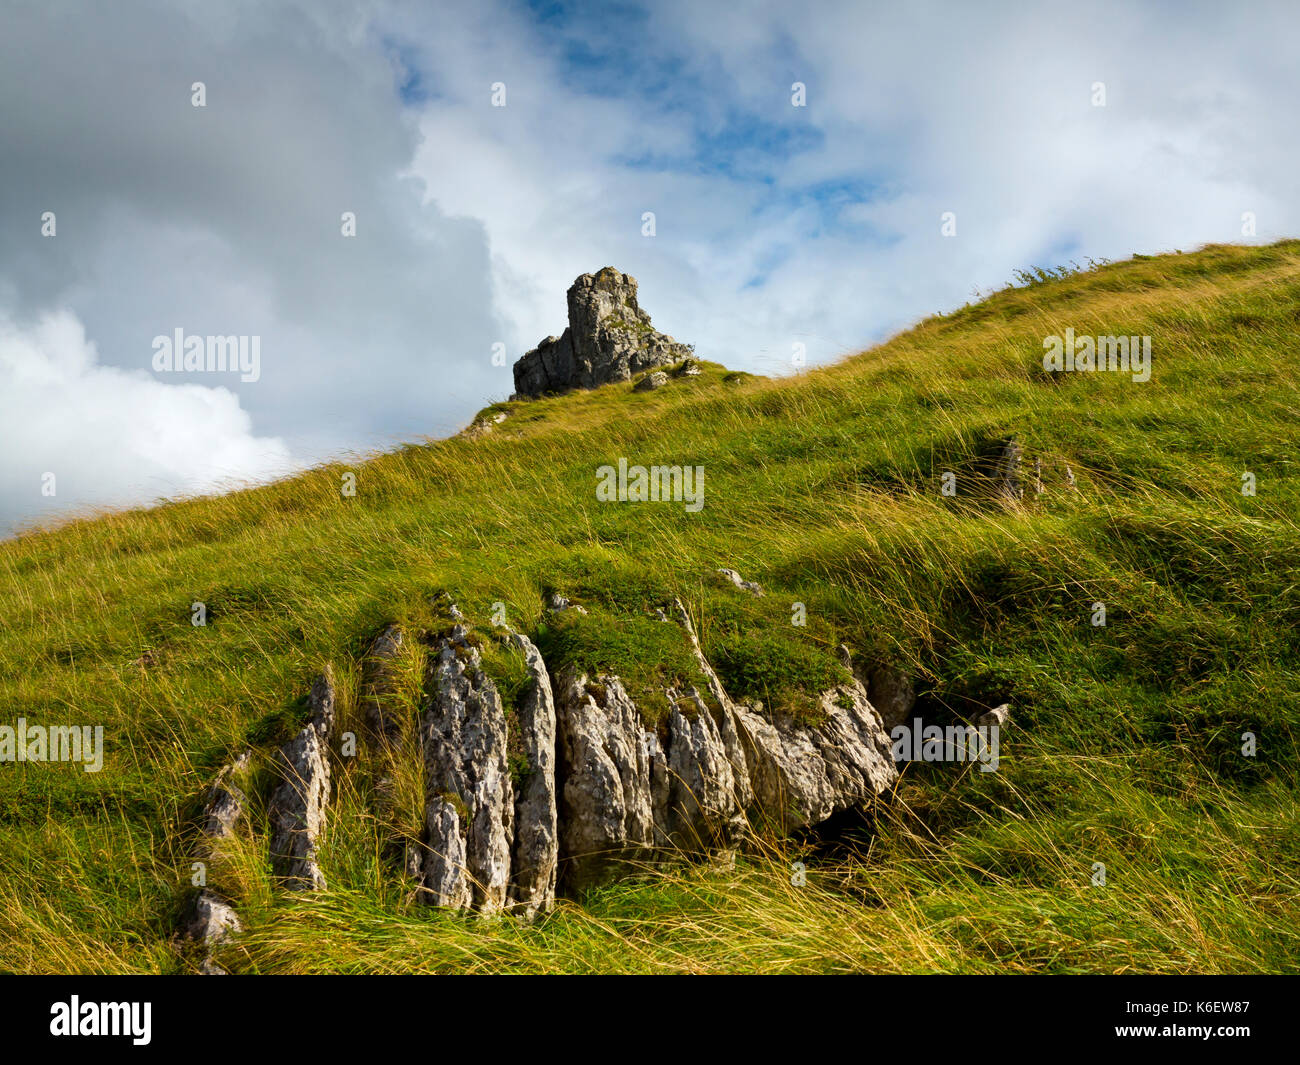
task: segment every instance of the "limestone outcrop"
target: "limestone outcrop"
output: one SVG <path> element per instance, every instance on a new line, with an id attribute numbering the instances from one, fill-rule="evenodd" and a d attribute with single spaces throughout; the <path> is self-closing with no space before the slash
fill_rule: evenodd
<path id="1" fill-rule="evenodd" d="M 638 305 L 636 279 L 608 266 L 595 273 L 579 276 L 567 292 L 568 326 L 559 337 L 550 336 L 514 363 L 515 398 L 528 398 L 580 388 L 591 389 L 611 382 L 626 381 L 645 371 L 682 362 L 692 355 L 693 348 L 653 329 L 649 315 Z"/>
<path id="2" fill-rule="evenodd" d="M 732 699 L 707 658 L 685 605 L 675 599 L 654 610 L 660 624 L 676 627 L 694 657 L 696 682 L 661 689 L 667 708 L 648 716 L 619 675 L 565 666 L 556 676 L 531 638 L 506 628 L 480 630 L 449 601 L 440 604 L 445 626 L 435 633 L 386 626 L 361 658 L 354 708 L 384 774 L 400 773 L 408 761 L 422 769 L 423 790 L 410 814 L 423 817 L 420 838 L 387 854 L 424 902 L 481 916 L 512 914 L 531 921 L 553 908 L 557 894 L 599 886 L 664 857 L 731 852 L 754 824 L 792 831 L 809 828 L 846 809 L 867 805 L 897 779 L 887 734 L 865 686 L 846 668 L 844 681 L 820 695 L 818 713 L 803 722 Z M 336 692 L 328 670 L 310 687 L 308 724 L 274 755 L 275 782 L 267 804 L 272 869 L 290 889 L 327 889 L 317 857 L 330 799 Z M 243 755 L 210 787 L 201 825 L 205 845 L 230 837 L 245 814 L 249 758 Z M 203 971 L 220 972 L 212 953 L 241 930 L 231 900 L 205 886 L 186 915 L 183 934 L 205 946 Z M 397 695 L 397 661 L 405 649 L 423 655 L 422 698 L 418 706 Z M 590 624 L 592 615 L 555 593 L 545 615 Z M 392 788 L 376 786 L 373 800 L 381 824 L 391 824 Z M 498 643 L 487 662 L 487 639 Z"/>

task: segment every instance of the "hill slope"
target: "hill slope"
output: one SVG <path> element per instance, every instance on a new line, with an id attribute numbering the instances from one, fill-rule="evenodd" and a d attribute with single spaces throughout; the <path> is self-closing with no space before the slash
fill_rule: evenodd
<path id="1" fill-rule="evenodd" d="M 442 590 L 482 624 L 498 610 L 566 662 L 618 672 L 647 694 L 673 673 L 676 650 L 658 644 L 647 610 L 680 596 L 730 691 L 799 712 L 844 644 L 913 675 L 928 720 L 963 719 L 1005 700 L 1014 706 L 997 773 L 915 762 L 859 849 L 772 841 L 730 866 L 686 863 L 601 891 L 531 927 L 471 922 L 419 906 L 381 851 L 386 827 L 365 813 L 375 782 L 363 759 L 339 769 L 339 808 L 323 858 L 332 888 L 317 900 L 278 893 L 253 838 L 232 849 L 220 871 L 248 926 L 229 964 L 238 971 L 759 970 L 1295 971 L 1300 965 L 1300 528 L 1300 381 L 1293 344 L 1300 328 L 1300 241 L 1135 260 L 1003 291 L 829 368 L 773 382 L 712 367 L 647 394 L 623 385 L 489 409 L 508 416 L 493 427 L 227 496 L 116 514 L 0 544 L 0 721 L 104 725 L 106 755 L 99 774 L 64 764 L 0 764 L 0 970 L 177 971 L 191 966 L 169 944 L 191 877 L 187 827 L 204 786 L 243 745 L 272 748 L 298 725 L 309 680 L 328 662 L 340 677 L 344 722 L 357 720 L 358 664 L 370 640 L 391 621 L 417 622 Z M 1152 337 L 1151 380 L 1113 372 L 1045 374 L 1043 339 L 1073 334 Z M 703 466 L 704 504 L 599 502 L 598 467 L 627 463 Z M 1024 449 L 1024 500 L 1001 502 L 989 480 L 1009 437 Z M 585 604 L 586 621 L 560 630 L 543 611 L 551 591 Z M 715 575 L 724 565 L 765 586 L 765 598 L 745 597 Z M 1041 461 L 1044 493 L 1032 491 L 1033 462 Z"/>

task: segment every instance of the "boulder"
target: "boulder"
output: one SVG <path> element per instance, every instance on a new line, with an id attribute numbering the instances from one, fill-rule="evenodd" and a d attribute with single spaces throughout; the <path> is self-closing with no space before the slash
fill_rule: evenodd
<path id="1" fill-rule="evenodd" d="M 230 905 L 210 890 L 204 889 L 196 896 L 183 932 L 186 938 L 214 946 L 227 942 L 242 930 L 238 916 Z"/>
<path id="2" fill-rule="evenodd" d="M 755 582 L 744 580 L 738 572 L 729 568 L 720 568 L 715 571 L 739 589 L 760 597 L 764 594 L 761 586 Z"/>
<path id="3" fill-rule="evenodd" d="M 642 392 L 654 390 L 661 388 L 667 385 L 669 381 L 668 375 L 662 371 L 653 371 L 647 375 L 635 385 L 633 391 L 638 392 Z"/>
<path id="4" fill-rule="evenodd" d="M 910 675 L 901 669 L 888 664 L 878 664 L 867 671 L 864 679 L 870 701 L 879 714 L 887 732 L 908 719 L 916 702 L 914 686 Z"/>

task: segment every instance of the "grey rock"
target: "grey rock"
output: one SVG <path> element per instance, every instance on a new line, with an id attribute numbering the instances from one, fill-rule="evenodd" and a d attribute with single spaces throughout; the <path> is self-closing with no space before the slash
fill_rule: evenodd
<path id="1" fill-rule="evenodd" d="M 716 673 L 704 655 L 689 615 L 680 599 L 675 599 L 672 605 L 679 622 L 682 626 L 717 710 L 709 709 L 714 716 L 720 738 L 730 766 L 736 806 L 743 811 L 751 806 L 754 798 L 748 766 L 747 754 L 736 723 L 735 708 Z"/>
<path id="2" fill-rule="evenodd" d="M 564 782 L 560 802 L 560 833 L 563 882 L 574 890 L 609 881 L 635 863 L 647 860 L 655 843 L 653 779 L 658 762 L 660 806 L 665 798 L 663 756 L 654 733 L 644 728 L 639 713 L 617 677 L 602 675 L 590 686 L 586 675 L 570 671 L 560 678 L 557 695 L 558 749 L 560 777 Z"/>
<path id="3" fill-rule="evenodd" d="M 1010 705 L 1005 703 L 979 716 L 976 723 L 980 726 L 992 726 L 1003 727 L 1010 721 Z"/>
<path id="4" fill-rule="evenodd" d="M 230 942 L 243 931 L 242 925 L 232 906 L 210 890 L 204 889 L 193 900 L 181 933 L 184 938 L 202 944 L 205 953 L 199 965 L 199 972 L 204 975 L 228 975 L 227 971 L 213 960 L 212 954 L 214 950 Z"/>
<path id="5" fill-rule="evenodd" d="M 916 702 L 914 686 L 911 676 L 903 670 L 889 664 L 877 664 L 866 673 L 865 682 L 870 702 L 879 714 L 886 730 L 889 731 L 909 718 Z"/>
<path id="6" fill-rule="evenodd" d="M 655 390 L 664 387 L 670 382 L 667 374 L 661 371 L 654 371 L 646 376 L 634 386 L 633 392 L 641 392 Z"/>
<path id="7" fill-rule="evenodd" d="M 268 819 L 271 830 L 270 852 L 274 870 L 293 890 L 322 889 L 327 885 L 317 862 L 318 842 L 324 831 L 330 791 L 328 747 L 333 731 L 335 712 L 335 694 L 332 674 L 328 670 L 313 682 L 309 698 L 311 718 L 301 732 L 278 752 L 277 759 L 280 781 L 268 804 Z"/>
<path id="8" fill-rule="evenodd" d="M 243 816 L 247 803 L 246 795 L 236 782 L 237 778 L 243 775 L 251 760 L 251 752 L 243 751 L 233 762 L 222 769 L 209 790 L 202 817 L 201 832 L 209 840 L 225 839 L 233 835 L 236 826 Z"/>
<path id="9" fill-rule="evenodd" d="M 706 850 L 731 844 L 739 838 L 744 827 L 744 810 L 737 800 L 737 789 L 733 765 L 717 722 L 700 693 L 694 689 L 684 694 L 668 693 L 672 707 L 668 722 L 667 754 L 668 790 L 666 809 L 656 812 L 657 836 L 665 836 L 677 848 L 690 851 Z"/>
<path id="10" fill-rule="evenodd" d="M 425 770 L 425 829 L 424 882 L 432 904 L 459 909 L 471 908 L 487 916 L 505 908 L 510 877 L 510 845 L 513 834 L 514 803 L 508 765 L 505 715 L 497 689 L 481 670 L 479 651 L 468 642 L 468 630 L 458 624 L 440 643 L 429 663 L 426 679 L 426 705 L 420 728 Z"/>
<path id="11" fill-rule="evenodd" d="M 588 611 L 583 607 L 574 603 L 567 598 L 557 593 L 552 593 L 549 597 L 547 603 L 548 610 L 556 613 L 571 610 L 579 614 L 586 615 Z"/>
<path id="12" fill-rule="evenodd" d="M 861 683 L 855 679 L 822 694 L 820 706 L 825 721 L 812 729 L 781 717 L 774 721 L 751 708 L 738 705 L 733 709 L 746 747 L 751 781 L 754 791 L 754 813 L 786 832 L 813 826 L 839 812 L 866 803 L 886 790 L 898 777 L 891 758 L 889 738 Z"/>
<path id="13" fill-rule="evenodd" d="M 426 801 L 425 826 L 425 850 L 417 867 L 422 870 L 426 901 L 433 905 L 459 910 L 469 910 L 473 904 L 473 890 L 468 869 L 467 844 L 467 826 L 468 816 L 463 807 L 449 795 L 429 796 Z"/>
<path id="14" fill-rule="evenodd" d="M 727 568 L 720 568 L 716 571 L 739 589 L 761 597 L 764 593 L 760 585 L 755 582 L 744 580 L 737 571 Z"/>
<path id="15" fill-rule="evenodd" d="M 1006 441 L 998 462 L 994 488 L 997 495 L 1006 502 L 1017 502 L 1023 499 L 1024 490 L 1020 477 L 1023 454 L 1023 448 L 1015 439 L 1011 438 Z"/>
<path id="16" fill-rule="evenodd" d="M 558 806 L 556 790 L 556 712 L 550 677 L 540 652 L 528 638 L 520 634 L 511 634 L 510 642 L 523 653 L 526 666 L 532 679 L 532 687 L 524 696 L 518 711 L 518 730 L 527 768 L 515 799 L 515 834 L 512 851 L 512 874 L 510 898 L 514 912 L 529 920 L 553 907 L 557 878 L 558 848 Z"/>
<path id="17" fill-rule="evenodd" d="M 693 359 L 687 359 L 676 371 L 677 376 L 697 376 L 701 374 L 701 368 L 698 362 Z"/>
<path id="18" fill-rule="evenodd" d="M 478 418 L 462 432 L 464 436 L 475 438 L 491 433 L 495 427 L 506 421 L 508 416 L 507 412 L 498 411 Z"/>
<path id="19" fill-rule="evenodd" d="M 575 388 L 593 388 L 612 382 L 631 380 L 638 373 L 683 361 L 690 355 L 692 349 L 653 329 L 649 315 L 638 306 L 636 279 L 607 266 L 595 274 L 585 274 L 576 279 L 567 294 L 569 325 L 559 337 L 548 337 L 514 364 L 515 395 L 528 398 Z"/>

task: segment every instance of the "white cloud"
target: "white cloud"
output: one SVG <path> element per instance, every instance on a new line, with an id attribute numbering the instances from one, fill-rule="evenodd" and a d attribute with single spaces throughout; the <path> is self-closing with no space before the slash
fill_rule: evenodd
<path id="1" fill-rule="evenodd" d="M 77 317 L 65 311 L 45 315 L 28 326 L 0 314 L 0 498 L 0 531 L 10 524 L 55 513 L 68 507 L 147 502 L 159 496 L 207 492 L 242 482 L 275 478 L 294 468 L 288 450 L 280 439 L 254 436 L 250 418 L 234 393 L 224 387 L 165 383 L 144 373 L 103 366 Z M 54 497 L 42 494 L 53 473 Z"/>

